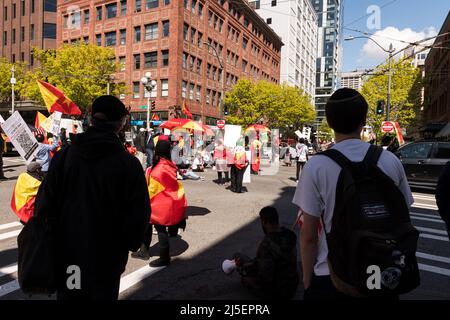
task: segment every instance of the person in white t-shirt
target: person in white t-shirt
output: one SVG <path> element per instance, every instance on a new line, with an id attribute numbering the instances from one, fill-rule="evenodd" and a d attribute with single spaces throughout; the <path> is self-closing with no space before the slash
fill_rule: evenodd
<path id="1" fill-rule="evenodd" d="M 305 290 L 304 300 L 333 299 L 340 295 L 333 286 L 327 261 L 328 251 L 325 232 L 330 232 L 335 202 L 336 190 L 341 167 L 328 157 L 318 154 L 310 159 L 304 168 L 292 202 L 300 208 L 299 215 L 302 214 L 302 221 L 300 242 L 303 271 L 303 282 Z M 335 139 L 336 143 L 332 148 L 339 151 L 352 162 L 359 162 L 363 160 L 371 144 L 361 141 L 360 133 L 366 123 L 368 105 L 363 96 L 353 89 L 344 88 L 336 91 L 330 98 L 326 106 L 326 117 L 330 126 L 335 132 Z M 396 185 L 402 192 L 409 207 L 414 202 L 412 196 L 402 164 L 396 156 L 388 151 L 383 151 L 377 164 L 380 169 L 394 181 Z M 324 227 L 322 226 L 321 217 L 323 217 Z"/>
<path id="2" fill-rule="evenodd" d="M 296 145 L 296 173 L 296 181 L 298 182 L 301 172 L 308 159 L 308 148 L 305 143 L 305 139 L 304 138 L 300 138 L 298 143 Z"/>

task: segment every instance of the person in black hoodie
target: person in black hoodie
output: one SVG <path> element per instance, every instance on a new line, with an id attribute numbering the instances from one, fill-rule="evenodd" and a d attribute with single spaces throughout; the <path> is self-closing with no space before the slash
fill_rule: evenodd
<path id="1" fill-rule="evenodd" d="M 250 259 L 246 256 L 236 252 L 233 258 L 235 261 L 238 271 L 242 276 L 241 280 L 243 285 L 256 295 L 264 299 L 274 299 L 281 300 L 292 299 L 296 292 L 299 281 L 297 268 L 296 249 L 296 236 L 294 232 L 288 229 L 279 226 L 278 213 L 274 207 L 265 207 L 260 212 L 261 225 L 265 235 L 257 250 L 257 255 L 255 259 Z"/>
<path id="2" fill-rule="evenodd" d="M 95 300 L 114 300 L 118 298 L 121 273 L 125 270 L 129 251 L 136 251 L 142 242 L 145 230 L 149 221 L 150 209 L 149 195 L 143 170 L 138 160 L 126 151 L 118 136 L 120 130 L 125 126 L 128 115 L 128 111 L 120 100 L 112 96 L 101 96 L 94 101 L 92 107 L 92 125 L 85 133 L 79 134 L 70 146 L 57 153 L 51 163 L 47 176 L 38 193 L 35 205 L 35 214 L 48 217 L 55 234 L 56 256 L 57 299 L 64 300 L 80 299 Z M 80 271 L 81 286 L 71 289 L 66 285 L 71 274 L 68 270 L 69 266 L 77 266 Z"/>
<path id="3" fill-rule="evenodd" d="M 436 190 L 436 196 L 437 205 L 439 209 L 439 213 L 446 224 L 449 237 L 450 239 L 450 162 L 448 162 L 445 167 L 439 178 L 438 184 Z"/>

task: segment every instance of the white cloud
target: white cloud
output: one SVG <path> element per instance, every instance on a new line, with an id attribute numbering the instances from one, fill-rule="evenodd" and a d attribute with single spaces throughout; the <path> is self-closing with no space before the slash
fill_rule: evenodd
<path id="1" fill-rule="evenodd" d="M 409 42 L 414 42 L 426 38 L 436 36 L 438 33 L 435 27 L 429 27 L 421 31 L 417 32 L 409 28 L 401 30 L 391 26 L 374 33 L 371 37 L 385 49 L 389 49 L 391 42 L 396 52 L 409 45 L 400 41 L 396 41 L 397 39 Z M 361 50 L 360 58 L 358 63 L 379 63 L 387 58 L 388 54 L 380 49 L 373 41 L 367 40 L 367 41 Z M 433 40 L 429 42 L 423 44 L 431 44 Z M 418 47 L 419 50 L 422 47 Z"/>

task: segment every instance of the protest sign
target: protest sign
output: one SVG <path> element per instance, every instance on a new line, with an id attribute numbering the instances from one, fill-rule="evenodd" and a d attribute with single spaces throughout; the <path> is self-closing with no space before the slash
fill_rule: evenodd
<path id="1" fill-rule="evenodd" d="M 52 134 L 56 136 L 59 135 L 61 122 L 62 113 L 57 111 L 56 110 L 53 114 L 53 120 L 50 131 Z"/>
<path id="2" fill-rule="evenodd" d="M 237 143 L 241 136 L 241 126 L 231 125 L 225 125 L 224 144 L 225 148 L 226 147 L 232 148 L 235 147 Z"/>

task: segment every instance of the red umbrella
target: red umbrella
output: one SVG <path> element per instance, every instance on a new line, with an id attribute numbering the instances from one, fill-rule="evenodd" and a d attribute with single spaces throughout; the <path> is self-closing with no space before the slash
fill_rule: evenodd
<path id="1" fill-rule="evenodd" d="M 248 133 L 249 131 L 266 132 L 271 132 L 269 128 L 263 125 L 257 124 L 255 124 L 248 127 L 244 130 L 244 133 Z"/>

